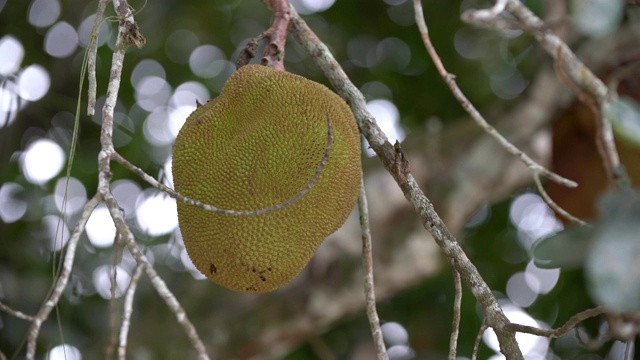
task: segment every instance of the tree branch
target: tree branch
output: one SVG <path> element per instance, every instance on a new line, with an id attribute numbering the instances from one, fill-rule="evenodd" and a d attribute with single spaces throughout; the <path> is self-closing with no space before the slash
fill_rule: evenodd
<path id="1" fill-rule="evenodd" d="M 439 73 L 451 91 L 454 96 L 475 122 L 486 132 L 490 135 L 507 151 L 518 158 L 527 165 L 533 174 L 540 174 L 559 184 L 572 188 L 576 187 L 577 183 L 552 172 L 536 162 L 510 142 L 492 126 L 490 125 L 468 99 L 457 85 L 454 75 L 447 72 L 440 58 L 431 42 L 428 29 L 424 19 L 421 0 L 413 0 L 415 15 L 415 19 L 420 31 L 425 46 Z M 499 1 L 493 9 L 486 11 L 477 16 L 485 20 L 491 16 L 495 17 L 500 13 L 506 4 L 506 1 Z"/>
<path id="2" fill-rule="evenodd" d="M 500 342 L 502 352 L 510 358 L 515 359 L 523 359 L 522 354 L 515 339 L 515 334 L 506 328 L 509 322 L 500 307 L 490 289 L 443 222 L 435 211 L 430 201 L 421 190 L 411 173 L 402 176 L 393 170 L 396 158 L 396 151 L 366 108 L 366 102 L 363 95 L 351 82 L 325 45 L 321 42 L 293 8 L 290 8 L 292 32 L 296 39 L 315 62 L 317 66 L 321 68 L 339 95 L 350 105 L 361 131 L 386 168 L 396 181 L 420 218 L 424 227 L 430 232 L 447 257 L 455 260 L 455 265 L 466 285 L 470 287 L 474 295 L 484 310 L 487 317 L 488 324 L 493 327 Z"/>
<path id="3" fill-rule="evenodd" d="M 375 349 L 378 360 L 386 360 L 389 358 L 386 351 L 376 307 L 376 302 L 374 285 L 373 262 L 371 236 L 369 224 L 368 208 L 364 180 L 362 177 L 359 199 L 358 197 L 358 207 L 362 241 L 362 255 L 364 275 L 364 286 L 366 305 L 366 310 L 369 321 Z"/>
<path id="4" fill-rule="evenodd" d="M 34 318 L 28 334 L 26 359 L 35 359 L 36 343 L 41 326 L 48 317 L 53 308 L 57 305 L 62 294 L 68 282 L 74 262 L 77 246 L 86 224 L 91 214 L 100 201 L 100 195 L 96 194 L 86 203 L 76 226 L 70 237 L 66 247 L 66 252 L 61 272 L 57 279 L 56 284 L 51 293 L 45 301 Z"/>
<path id="5" fill-rule="evenodd" d="M 599 145 L 607 172 L 611 180 L 615 181 L 627 179 L 626 172 L 620 162 L 615 143 L 611 122 L 604 114 L 603 108 L 614 98 L 604 83 L 588 68 L 582 63 L 566 44 L 547 27 L 543 21 L 518 0 L 507 0 L 506 10 L 510 12 L 522 26 L 522 29 L 530 33 L 558 64 L 562 64 L 564 70 L 569 79 L 596 100 L 598 104 L 597 118 L 598 136 L 596 140 Z M 484 26 L 487 22 L 498 21 L 496 15 L 492 20 L 484 16 L 477 17 L 477 10 L 469 10 L 461 16 L 464 21 Z"/>
<path id="6" fill-rule="evenodd" d="M 143 272 L 143 266 L 138 265 L 135 270 L 126 293 L 125 297 L 123 315 L 120 331 L 118 347 L 118 358 L 121 360 L 125 360 L 126 358 L 127 339 L 131 321 L 131 316 L 133 312 L 133 300 L 137 286 Z"/>
<path id="7" fill-rule="evenodd" d="M 140 267 L 142 267 L 160 296 L 167 304 L 185 330 L 187 335 L 200 359 L 209 359 L 205 347 L 193 325 L 188 318 L 183 308 L 161 278 L 157 274 L 144 254 L 139 250 L 134 237 L 125 221 L 120 207 L 110 190 L 111 174 L 110 163 L 116 153 L 113 144 L 113 123 L 114 111 L 120 85 L 125 51 L 128 44 L 139 46 L 144 43 L 144 38 L 139 32 L 130 8 L 125 0 L 113 0 L 116 12 L 121 20 L 112 61 L 106 99 L 103 109 L 103 120 L 100 138 L 101 150 L 98 156 L 99 173 L 98 178 L 98 190 L 106 204 L 120 237 L 124 240 L 130 252 Z"/>

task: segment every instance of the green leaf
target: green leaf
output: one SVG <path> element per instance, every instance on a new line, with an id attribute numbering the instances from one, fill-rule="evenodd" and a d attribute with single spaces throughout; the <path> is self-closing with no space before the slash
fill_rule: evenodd
<path id="1" fill-rule="evenodd" d="M 588 289 L 596 303 L 608 307 L 620 313 L 640 311 L 640 219 L 629 216 L 610 220 L 600 226 L 594 238 L 594 242 L 585 265 L 586 276 L 588 281 Z"/>
<path id="2" fill-rule="evenodd" d="M 600 195 L 597 201 L 597 208 L 600 219 L 610 219 L 622 217 L 635 217 L 640 220 L 640 193 L 637 189 L 629 188 L 606 191 Z"/>
<path id="3" fill-rule="evenodd" d="M 577 227 L 564 230 L 549 237 L 544 238 L 538 241 L 533 247 L 533 258 L 536 266 L 547 269 L 554 268 L 561 268 L 565 270 L 573 269 L 582 267 L 588 255 L 592 242 L 592 236 L 594 229 L 590 227 Z"/>
<path id="4" fill-rule="evenodd" d="M 615 135 L 628 142 L 636 146 L 640 147 L 640 106 L 633 100 L 629 98 L 623 97 L 619 99 L 607 102 L 604 107 L 604 114 L 611 122 Z"/>
<path id="5" fill-rule="evenodd" d="M 625 4 L 624 0 L 573 0 L 571 3 L 571 9 L 572 19 L 577 28 L 584 34 L 594 37 L 601 37 L 612 33 L 618 29 L 622 17 Z"/>

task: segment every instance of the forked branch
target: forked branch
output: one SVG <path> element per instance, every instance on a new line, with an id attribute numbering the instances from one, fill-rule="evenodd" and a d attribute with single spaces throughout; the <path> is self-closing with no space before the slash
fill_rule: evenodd
<path id="1" fill-rule="evenodd" d="M 473 294 L 486 313 L 488 324 L 494 328 L 500 344 L 502 352 L 511 359 L 524 359 L 515 339 L 514 333 L 506 328 L 509 322 L 499 305 L 491 290 L 443 222 L 409 171 L 397 171 L 396 151 L 367 109 L 365 99 L 362 94 L 346 75 L 325 44 L 322 43 L 293 8 L 290 8 L 291 18 L 291 31 L 296 40 L 324 73 L 336 91 L 350 106 L 354 114 L 361 132 L 367 139 L 371 147 L 376 153 L 388 172 L 392 175 L 420 218 L 424 227 L 428 230 L 448 258 L 455 259 L 455 266 L 465 284 L 472 290 Z"/>

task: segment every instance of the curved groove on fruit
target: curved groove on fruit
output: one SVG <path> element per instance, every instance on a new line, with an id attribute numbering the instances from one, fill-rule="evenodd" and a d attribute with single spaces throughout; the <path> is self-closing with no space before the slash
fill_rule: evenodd
<path id="1" fill-rule="evenodd" d="M 185 203 L 189 205 L 195 206 L 204 210 L 219 214 L 237 217 L 243 217 L 265 215 L 285 208 L 293 204 L 303 198 L 311 189 L 314 184 L 318 179 L 322 171 L 326 165 L 330 154 L 331 147 L 333 143 L 333 127 L 329 116 L 327 113 L 327 142 L 323 157 L 319 165 L 316 169 L 314 176 L 309 180 L 305 187 L 292 197 L 286 201 L 268 208 L 248 211 L 243 211 L 224 209 L 219 208 L 209 204 L 205 204 L 197 200 L 185 196 L 174 190 L 174 193 L 169 193 L 169 195 L 177 200 Z"/>

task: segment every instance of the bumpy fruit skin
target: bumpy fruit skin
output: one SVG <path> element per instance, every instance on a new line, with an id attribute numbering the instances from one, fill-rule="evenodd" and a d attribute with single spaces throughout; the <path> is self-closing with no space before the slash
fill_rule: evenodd
<path id="1" fill-rule="evenodd" d="M 239 217 L 217 214 L 178 201 L 179 224 L 188 254 L 197 268 L 212 281 L 233 290 L 249 292 L 268 292 L 285 285 L 301 271 L 323 240 L 342 225 L 353 208 L 360 189 L 361 166 L 359 133 L 351 111 L 344 101 L 325 86 L 296 75 L 258 65 L 246 65 L 230 77 L 219 96 L 198 108 L 190 115 L 177 137 L 173 153 L 173 177 L 176 190 L 186 196 L 223 209 L 247 211 L 269 208 L 286 202 L 303 189 L 314 175 L 322 160 L 328 140 L 327 114 L 332 121 L 333 141 L 327 163 L 309 192 L 301 199 L 289 206 L 266 215 Z"/>

